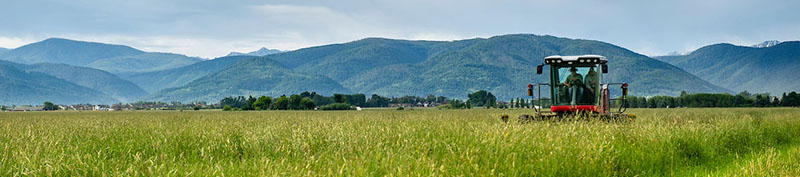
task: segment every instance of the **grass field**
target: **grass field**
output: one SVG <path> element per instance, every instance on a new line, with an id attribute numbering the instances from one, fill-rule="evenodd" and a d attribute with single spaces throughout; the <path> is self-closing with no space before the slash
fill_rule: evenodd
<path id="1" fill-rule="evenodd" d="M 634 123 L 576 122 L 540 122 L 525 124 L 504 124 L 498 116 L 506 112 L 514 118 L 528 110 L 378 110 L 325 112 L 310 111 L 226 112 L 217 111 L 151 112 L 0 112 L 0 176 L 288 176 L 575 176 L 796 176 L 800 175 L 800 108 L 744 109 L 633 109 L 639 118 Z"/>

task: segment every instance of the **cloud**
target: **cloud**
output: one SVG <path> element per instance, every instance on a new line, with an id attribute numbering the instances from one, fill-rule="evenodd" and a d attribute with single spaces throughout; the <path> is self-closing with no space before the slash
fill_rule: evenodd
<path id="1" fill-rule="evenodd" d="M 14 37 L 8 37 L 0 36 L 0 47 L 12 49 L 15 48 L 34 42 L 35 40 L 30 39 L 26 38 Z"/>

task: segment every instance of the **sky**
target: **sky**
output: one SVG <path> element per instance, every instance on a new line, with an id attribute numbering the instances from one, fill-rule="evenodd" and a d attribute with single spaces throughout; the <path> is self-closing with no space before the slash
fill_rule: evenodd
<path id="1" fill-rule="evenodd" d="M 530 0 L 526 1 L 508 0 L 348 0 L 328 1 L 306 0 L 302 1 L 212 0 L 70 0 L 0 0 L 0 47 L 12 48 L 54 37 L 126 45 L 146 51 L 176 53 L 207 58 L 223 56 L 232 51 L 247 52 L 264 47 L 273 49 L 288 50 L 335 43 L 342 43 L 370 37 L 418 40 L 441 40 L 445 41 L 510 34 L 527 33 L 581 39 L 599 40 L 621 46 L 646 55 L 662 55 L 674 52 L 689 52 L 703 46 L 718 43 L 730 43 L 740 45 L 750 45 L 769 40 L 787 41 L 800 39 L 800 0 L 668 0 Z"/>

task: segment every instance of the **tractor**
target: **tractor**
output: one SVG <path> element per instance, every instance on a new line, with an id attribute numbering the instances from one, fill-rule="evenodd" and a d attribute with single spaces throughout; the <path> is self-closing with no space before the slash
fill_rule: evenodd
<path id="1" fill-rule="evenodd" d="M 602 83 L 602 75 L 608 73 L 607 58 L 599 55 L 561 56 L 556 55 L 545 57 L 544 64 L 536 66 L 537 75 L 543 74 L 544 65 L 549 65 L 550 83 L 537 83 L 528 85 L 528 96 L 532 97 L 535 115 L 522 115 L 518 117 L 518 122 L 525 122 L 547 120 L 575 120 L 582 119 L 589 120 L 594 119 L 612 121 L 631 121 L 635 120 L 635 115 L 624 113 L 627 108 L 625 101 L 628 91 L 628 83 Z M 609 87 L 618 86 L 621 90 L 621 98 L 611 98 Z M 542 87 L 549 88 L 550 98 L 542 98 Z M 611 107 L 611 101 L 617 101 L 621 103 L 615 111 Z M 549 111 L 543 110 L 549 105 Z M 539 92 L 536 96 L 533 91 Z M 602 74 L 595 71 L 600 70 Z"/>

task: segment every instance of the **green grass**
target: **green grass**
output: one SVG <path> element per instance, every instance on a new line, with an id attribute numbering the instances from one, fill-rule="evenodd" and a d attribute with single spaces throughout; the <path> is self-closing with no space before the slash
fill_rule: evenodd
<path id="1" fill-rule="evenodd" d="M 744 109 L 633 109 L 639 118 L 634 123 L 576 122 L 540 122 L 525 124 L 503 124 L 498 115 L 509 113 L 513 119 L 527 110 L 436 110 L 424 109 L 407 110 L 226 112 L 216 111 L 106 112 L 52 112 L 0 113 L 0 176 L 277 176 L 567 176 L 799 176 L 800 170 L 800 109 L 799 108 Z"/>

